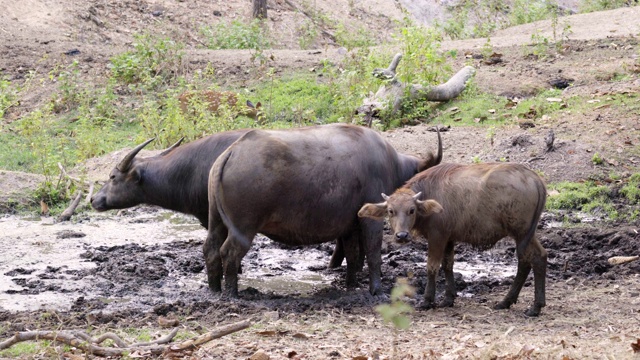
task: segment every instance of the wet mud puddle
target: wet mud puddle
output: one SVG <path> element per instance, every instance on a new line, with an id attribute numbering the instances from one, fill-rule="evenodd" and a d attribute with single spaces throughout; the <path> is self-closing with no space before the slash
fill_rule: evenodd
<path id="1" fill-rule="evenodd" d="M 114 212 L 92 213 L 72 222 L 56 223 L 50 218 L 28 218 L 12 216 L 0 217 L 0 310 L 13 311 L 37 310 L 43 308 L 64 310 L 78 306 L 107 311 L 133 308 L 143 311 L 165 304 L 181 301 L 188 303 L 214 299 L 207 287 L 202 248 L 207 233 L 194 218 L 156 208 L 142 207 L 118 215 Z M 344 271 L 326 270 L 334 244 L 325 244 L 308 247 L 285 247 L 259 235 L 242 262 L 242 273 L 239 277 L 239 290 L 284 296 L 313 297 L 318 291 L 343 283 Z M 497 256 L 489 252 L 464 252 L 456 257 L 454 272 L 462 274 L 463 281 L 470 282 L 484 278 L 498 279 L 513 276 L 516 268 L 514 258 Z M 426 251 L 413 249 L 402 249 L 383 256 L 383 269 L 385 288 L 389 290 L 397 276 L 406 276 L 404 269 L 411 268 L 417 273 L 426 267 Z M 471 296 L 461 291 L 460 296 Z"/>

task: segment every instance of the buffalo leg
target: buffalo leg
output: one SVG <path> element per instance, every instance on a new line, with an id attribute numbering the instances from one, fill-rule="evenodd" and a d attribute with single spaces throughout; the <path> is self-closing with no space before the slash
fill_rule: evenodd
<path id="1" fill-rule="evenodd" d="M 442 263 L 442 267 L 445 277 L 445 282 L 446 286 L 445 291 L 445 295 L 443 299 L 438 306 L 443 307 L 452 307 L 456 296 L 456 290 L 454 276 L 453 272 L 454 254 L 454 242 L 450 241 L 452 242 L 447 243 Z"/>
<path id="2" fill-rule="evenodd" d="M 361 219 L 361 234 L 364 245 L 364 249 L 366 253 L 367 262 L 369 270 L 369 290 L 372 295 L 382 295 L 381 274 L 381 252 L 383 229 L 383 222 L 370 219 Z"/>
<path id="3" fill-rule="evenodd" d="M 547 251 L 542 247 L 535 237 L 529 246 L 531 253 L 531 260 L 534 276 L 534 283 L 535 291 L 534 302 L 530 308 L 524 313 L 528 316 L 539 316 L 542 307 L 546 306 L 545 293 L 546 272 L 547 264 Z"/>
<path id="4" fill-rule="evenodd" d="M 338 238 L 329 264 L 329 268 L 336 268 L 341 266 L 343 261 L 345 257 L 345 247 L 343 238 Z M 357 272 L 362 271 L 364 266 L 365 254 L 364 247 L 364 242 L 361 236 L 358 236 L 358 240 L 357 247 L 358 255 Z"/>
<path id="5" fill-rule="evenodd" d="M 509 291 L 503 300 L 494 306 L 494 309 L 500 310 L 501 309 L 508 309 L 512 304 L 516 303 L 520 292 L 531 270 L 530 251 L 532 245 L 530 244 L 523 254 L 517 251 L 518 260 L 517 271 Z M 521 243 L 518 240 L 517 244 Z"/>
<path id="6" fill-rule="evenodd" d="M 439 243 L 430 243 L 428 248 L 427 267 L 427 281 L 424 296 L 424 302 L 419 306 L 423 309 L 430 309 L 435 307 L 436 281 L 436 277 L 442 261 L 444 249 Z M 433 238 L 430 235 L 429 238 Z"/>
<path id="7" fill-rule="evenodd" d="M 233 234 L 229 233 L 229 235 L 223 244 L 220 250 L 220 254 L 223 262 L 225 286 L 225 291 L 227 295 L 234 298 L 238 297 L 238 270 L 242 260 L 250 248 L 254 234 L 250 235 Z"/>
<path id="8" fill-rule="evenodd" d="M 359 256 L 360 250 L 359 252 L 358 238 L 357 231 L 347 236 L 339 238 L 338 243 L 343 243 L 343 250 L 347 260 L 346 283 L 347 287 L 357 287 L 357 274 L 360 269 L 358 262 Z"/>
<path id="9" fill-rule="evenodd" d="M 345 257 L 344 250 L 343 240 L 339 237 L 336 241 L 336 244 L 331 258 L 329 264 L 329 268 L 335 268 L 340 267 Z"/>
<path id="10" fill-rule="evenodd" d="M 210 218 L 208 235 L 203 247 L 204 256 L 207 274 L 208 284 L 209 288 L 214 292 L 220 292 L 222 289 L 221 285 L 223 274 L 222 259 L 220 255 L 220 249 L 227 236 L 227 229 L 216 211 L 213 211 Z"/>

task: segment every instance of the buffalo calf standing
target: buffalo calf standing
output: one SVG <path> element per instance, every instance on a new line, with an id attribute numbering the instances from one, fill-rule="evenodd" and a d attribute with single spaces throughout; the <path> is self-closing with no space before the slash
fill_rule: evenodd
<path id="1" fill-rule="evenodd" d="M 538 316 L 545 303 L 545 282 L 547 253 L 534 236 L 540 216 L 546 201 L 546 191 L 544 183 L 538 175 L 523 165 L 499 163 L 468 165 L 443 164 L 422 172 L 415 176 L 391 196 L 382 195 L 386 202 L 375 204 L 365 204 L 358 213 L 360 217 L 381 219 L 387 214 L 396 238 L 401 241 L 410 241 L 412 230 L 422 235 L 428 240 L 427 281 L 423 308 L 435 307 L 435 278 L 440 264 L 444 271 L 446 283 L 445 296 L 440 306 L 452 306 L 456 294 L 453 272 L 454 242 L 464 242 L 482 248 L 489 248 L 505 236 L 514 238 L 517 245 L 518 267 L 514 281 L 506 297 L 494 308 L 505 309 L 515 303 L 529 273 L 533 267 L 535 287 L 535 301 L 525 313 L 529 316 Z"/>

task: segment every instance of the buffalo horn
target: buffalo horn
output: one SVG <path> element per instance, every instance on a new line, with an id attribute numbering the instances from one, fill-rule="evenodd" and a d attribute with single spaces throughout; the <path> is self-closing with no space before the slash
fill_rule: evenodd
<path id="1" fill-rule="evenodd" d="M 419 192 L 412 197 L 414 201 L 415 200 L 419 200 L 420 196 L 421 196 L 421 192 Z"/>
<path id="2" fill-rule="evenodd" d="M 116 168 L 120 171 L 122 172 L 126 172 L 129 168 L 133 159 L 138 153 L 141 150 L 152 141 L 156 138 L 152 138 L 139 145 L 135 148 L 129 153 L 123 159 L 117 166 Z"/>
<path id="3" fill-rule="evenodd" d="M 389 196 L 383 193 L 381 193 L 382 196 L 385 201 L 387 201 L 389 198 Z"/>
<path id="4" fill-rule="evenodd" d="M 184 139 L 184 137 L 181 138 L 181 139 L 171 146 L 158 155 L 159 156 L 163 156 L 167 154 L 173 150 L 175 148 L 179 146 Z"/>

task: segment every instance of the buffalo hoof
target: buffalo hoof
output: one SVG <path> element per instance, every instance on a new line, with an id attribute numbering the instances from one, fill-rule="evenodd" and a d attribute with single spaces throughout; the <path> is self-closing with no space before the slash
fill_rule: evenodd
<path id="1" fill-rule="evenodd" d="M 454 303 L 454 299 L 444 298 L 438 305 L 438 307 L 453 307 Z"/>
<path id="2" fill-rule="evenodd" d="M 512 304 L 511 302 L 505 301 L 501 301 L 494 306 L 494 310 L 500 310 L 509 309 Z"/>
<path id="3" fill-rule="evenodd" d="M 534 305 L 533 304 L 530 308 L 525 311 L 525 315 L 529 317 L 537 317 L 540 315 L 541 311 L 541 307 Z"/>
<path id="4" fill-rule="evenodd" d="M 436 306 L 434 302 L 430 301 L 424 301 L 419 304 L 418 308 L 422 310 L 428 310 L 436 308 Z"/>
<path id="5" fill-rule="evenodd" d="M 384 294 L 383 293 L 382 288 L 380 284 L 376 285 L 378 286 L 370 286 L 369 291 L 372 296 L 376 296 Z"/>

